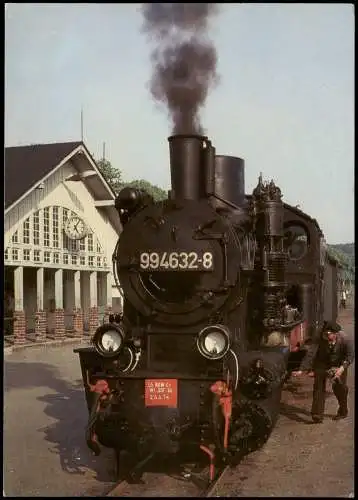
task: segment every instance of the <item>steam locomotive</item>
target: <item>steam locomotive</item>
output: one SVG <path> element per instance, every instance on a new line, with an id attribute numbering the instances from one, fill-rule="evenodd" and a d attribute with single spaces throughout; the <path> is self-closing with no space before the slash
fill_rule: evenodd
<path id="1" fill-rule="evenodd" d="M 115 203 L 123 228 L 113 255 L 114 274 L 124 294 L 123 314 L 109 316 L 109 321 L 96 330 L 90 347 L 75 349 L 79 354 L 89 414 L 86 438 L 88 446 L 98 455 L 101 445 L 115 449 L 118 457 L 125 451 L 140 458 L 152 452 L 175 454 L 186 448 L 196 449 L 208 455 L 211 465 L 218 459 L 230 462 L 262 445 L 267 439 L 277 419 L 283 383 L 289 370 L 292 357 L 302 355 L 306 342 L 315 338 L 324 320 L 336 317 L 335 264 L 327 259 L 324 237 L 316 221 L 296 208 L 283 203 L 281 191 L 273 181 L 264 183 L 261 175 L 252 195 L 245 195 L 244 160 L 237 157 L 218 155 L 207 136 L 176 135 L 169 138 L 170 162 L 172 188 L 166 201 L 157 202 L 145 191 L 127 187 L 120 192 Z"/>

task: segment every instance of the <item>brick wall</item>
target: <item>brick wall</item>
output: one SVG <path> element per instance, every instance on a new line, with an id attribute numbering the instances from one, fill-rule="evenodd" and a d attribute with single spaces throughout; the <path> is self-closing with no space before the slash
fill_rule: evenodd
<path id="1" fill-rule="evenodd" d="M 55 324 L 54 335 L 57 338 L 63 338 L 65 335 L 65 330 L 64 313 L 64 309 L 56 309 L 54 312 L 54 320 Z"/>
<path id="2" fill-rule="evenodd" d="M 41 312 L 40 310 L 35 313 L 35 341 L 43 341 L 46 339 L 47 323 L 47 312 L 42 310 Z"/>
<path id="3" fill-rule="evenodd" d="M 73 319 L 73 327 L 74 335 L 77 336 L 82 336 L 83 334 L 83 312 L 81 308 L 74 308 L 73 313 L 74 314 Z"/>
<path id="4" fill-rule="evenodd" d="M 99 325 L 98 310 L 98 308 L 96 307 L 91 307 L 89 310 L 89 334 L 92 336 L 95 332 Z"/>
<path id="5" fill-rule="evenodd" d="M 14 311 L 13 316 L 14 320 L 13 325 L 13 332 L 14 344 L 20 344 L 25 343 L 26 339 L 26 324 L 25 313 L 22 309 L 21 311 Z"/>
<path id="6" fill-rule="evenodd" d="M 112 307 L 108 306 L 109 307 L 106 307 L 104 314 L 104 323 L 108 323 L 109 321 L 109 315 L 112 314 Z"/>

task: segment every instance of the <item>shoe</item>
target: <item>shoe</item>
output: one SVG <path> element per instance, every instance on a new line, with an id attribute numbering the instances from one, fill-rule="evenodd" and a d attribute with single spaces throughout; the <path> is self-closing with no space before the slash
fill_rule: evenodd
<path id="1" fill-rule="evenodd" d="M 346 409 L 339 409 L 336 415 L 336 416 L 333 417 L 332 420 L 336 420 L 335 421 L 343 419 L 347 417 L 348 415 L 348 410 Z"/>
<path id="2" fill-rule="evenodd" d="M 313 423 L 322 423 L 323 421 L 323 417 L 322 417 L 318 415 L 312 415 L 312 419 Z"/>

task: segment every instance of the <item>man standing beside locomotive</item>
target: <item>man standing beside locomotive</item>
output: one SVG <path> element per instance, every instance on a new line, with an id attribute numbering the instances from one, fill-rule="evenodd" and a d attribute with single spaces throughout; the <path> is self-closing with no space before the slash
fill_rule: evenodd
<path id="1" fill-rule="evenodd" d="M 341 330 L 341 327 L 337 324 L 329 322 L 325 322 L 322 331 L 321 336 L 317 344 L 313 344 L 302 361 L 299 371 L 293 372 L 293 376 L 298 376 L 305 372 L 313 370 L 314 376 L 313 398 L 311 411 L 313 423 L 322 423 L 324 413 L 326 385 L 327 377 L 331 379 L 333 392 L 337 399 L 339 404 L 339 408 L 334 420 L 339 420 L 348 416 L 348 408 L 347 401 L 348 397 L 347 376 L 347 370 L 354 360 L 354 355 L 352 343 Z"/>

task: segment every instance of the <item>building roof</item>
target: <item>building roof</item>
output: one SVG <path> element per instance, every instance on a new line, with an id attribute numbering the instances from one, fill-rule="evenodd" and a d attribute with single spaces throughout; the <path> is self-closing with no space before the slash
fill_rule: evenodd
<path id="1" fill-rule="evenodd" d="M 83 143 L 81 142 L 69 142 L 65 143 L 39 144 L 27 146 L 9 147 L 5 148 L 5 208 L 9 207 L 53 170 L 61 161 L 79 146 Z"/>

